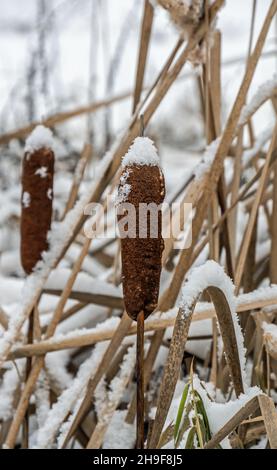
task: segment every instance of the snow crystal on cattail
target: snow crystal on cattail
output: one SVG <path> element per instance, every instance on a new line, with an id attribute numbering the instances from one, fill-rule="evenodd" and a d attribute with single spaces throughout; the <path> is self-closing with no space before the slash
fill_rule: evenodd
<path id="1" fill-rule="evenodd" d="M 39 175 L 41 178 L 45 178 L 47 175 L 48 168 L 44 166 L 43 166 L 39 168 L 35 171 L 35 175 Z"/>
<path id="2" fill-rule="evenodd" d="M 146 137 L 137 137 L 122 160 L 122 166 L 125 167 L 131 165 L 136 165 L 143 166 L 141 165 L 154 166 L 159 166 L 159 159 L 156 147 L 155 147 L 154 143 L 150 138 Z"/>
<path id="3" fill-rule="evenodd" d="M 28 208 L 30 205 L 31 198 L 29 193 L 26 191 L 24 191 L 22 197 L 22 203 L 24 207 L 24 208 Z"/>
<path id="4" fill-rule="evenodd" d="M 37 125 L 34 129 L 28 138 L 27 138 L 25 146 L 25 153 L 30 153 L 30 154 L 42 148 L 48 148 L 53 149 L 54 145 L 53 133 L 50 129 L 42 125 Z"/>

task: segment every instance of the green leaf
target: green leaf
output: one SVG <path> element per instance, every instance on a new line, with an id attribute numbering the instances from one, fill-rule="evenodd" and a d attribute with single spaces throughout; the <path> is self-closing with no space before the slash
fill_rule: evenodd
<path id="1" fill-rule="evenodd" d="M 196 433 L 196 429 L 194 425 L 189 432 L 188 437 L 186 443 L 185 449 L 193 449 L 195 448 L 194 443 L 194 438 Z"/>
<path id="2" fill-rule="evenodd" d="M 198 401 L 197 399 L 196 404 L 197 412 L 203 417 L 203 421 L 206 432 L 205 433 L 205 438 L 206 442 L 211 439 L 211 433 L 208 419 L 204 405 L 203 401 L 200 394 L 196 391 L 195 390 L 195 394 L 197 395 Z"/>
<path id="3" fill-rule="evenodd" d="M 178 435 L 179 429 L 183 414 L 188 394 L 189 388 L 189 382 L 185 387 L 183 392 L 181 400 L 179 406 L 176 420 L 175 424 L 174 433 L 174 440 L 176 441 Z"/>

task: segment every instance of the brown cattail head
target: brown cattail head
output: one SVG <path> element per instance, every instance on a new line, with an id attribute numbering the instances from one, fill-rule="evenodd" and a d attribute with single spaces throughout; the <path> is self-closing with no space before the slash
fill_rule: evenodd
<path id="1" fill-rule="evenodd" d="M 52 134 L 50 130 L 42 126 L 37 126 L 29 137 L 26 142 L 22 173 L 21 224 L 21 261 L 23 268 L 27 274 L 30 274 L 41 257 L 42 252 L 48 250 L 47 234 L 51 227 L 53 191 L 54 161 L 53 143 Z"/>
<path id="2" fill-rule="evenodd" d="M 144 317 L 147 318 L 157 306 L 160 280 L 162 254 L 164 243 L 162 236 L 162 211 L 158 206 L 163 202 L 165 194 L 164 176 L 160 168 L 156 149 L 149 138 L 137 137 L 122 161 L 123 170 L 118 191 L 119 215 L 118 214 L 119 230 L 121 238 L 122 266 L 122 276 L 124 300 L 126 311 L 131 318 L 136 320 L 140 311 L 144 311 Z M 134 207 L 135 221 L 135 230 L 130 237 L 123 237 L 126 230 L 124 221 L 125 215 L 124 211 L 130 204 Z M 145 212 L 141 205 L 155 204 L 157 208 L 156 217 L 156 223 L 150 216 L 150 212 Z M 154 223 L 154 233 L 150 230 Z M 127 231 L 132 232 L 129 226 Z M 128 225 L 130 220 L 129 216 Z"/>

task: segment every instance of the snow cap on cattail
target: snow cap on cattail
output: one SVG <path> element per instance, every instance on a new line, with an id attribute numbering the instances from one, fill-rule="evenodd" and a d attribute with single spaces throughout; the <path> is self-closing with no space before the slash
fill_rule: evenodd
<path id="1" fill-rule="evenodd" d="M 159 163 L 157 151 L 152 140 L 146 137 L 137 137 L 127 153 L 122 160 L 122 172 L 118 192 L 118 199 L 119 207 L 126 202 L 134 206 L 136 214 L 136 233 L 135 238 L 121 237 L 122 259 L 122 276 L 124 300 L 127 314 L 136 321 L 139 312 L 144 311 L 144 317 L 147 318 L 157 306 L 159 291 L 162 253 L 164 246 L 162 235 L 162 216 L 160 208 L 157 215 L 157 236 L 152 239 L 150 231 L 150 221 L 147 215 L 147 233 L 144 239 L 139 237 L 139 207 L 141 203 L 159 205 L 163 202 L 165 194 L 164 178 Z M 122 214 L 118 216 L 119 225 L 124 216 Z"/>
<path id="2" fill-rule="evenodd" d="M 53 195 L 54 159 L 52 131 L 45 127 L 40 125 L 35 128 L 26 141 L 22 170 L 21 225 L 21 261 L 23 268 L 27 274 L 31 273 L 37 263 L 41 258 L 42 252 L 48 249 L 47 234 L 51 227 Z"/>

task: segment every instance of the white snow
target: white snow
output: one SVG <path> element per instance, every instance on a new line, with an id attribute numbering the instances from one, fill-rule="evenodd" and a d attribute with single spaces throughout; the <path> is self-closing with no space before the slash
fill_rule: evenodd
<path id="1" fill-rule="evenodd" d="M 43 426 L 38 431 L 36 448 L 48 448 L 53 442 L 58 431 L 68 412 L 72 411 L 74 405 L 79 397 L 84 394 L 85 388 L 88 381 L 91 376 L 93 371 L 95 371 L 107 346 L 107 342 L 98 343 L 90 356 L 80 367 L 76 377 L 69 388 L 65 389 L 63 393 L 59 397 L 57 402 L 52 407 L 47 416 L 47 418 Z"/>
<path id="2" fill-rule="evenodd" d="M 23 279 L 9 278 L 7 278 L 0 276 L 0 290 L 1 306 L 14 305 L 18 302 L 18 304 L 21 300 L 21 294 L 24 283 Z"/>
<path id="3" fill-rule="evenodd" d="M 236 304 L 248 304 L 254 302 L 258 302 L 262 300 L 262 299 L 266 299 L 269 301 L 269 305 L 273 303 L 272 302 L 276 301 L 277 295 L 277 285 L 273 284 L 274 285 L 263 287 L 261 287 L 251 292 L 239 295 L 236 300 Z"/>
<path id="4" fill-rule="evenodd" d="M 198 376 L 194 373 L 193 380 L 193 388 L 198 392 L 202 399 L 208 419 L 211 432 L 213 436 L 252 398 L 262 393 L 259 387 L 250 387 L 245 394 L 241 394 L 238 398 L 227 402 L 223 402 L 223 397 L 220 395 L 220 402 L 211 401 L 206 390 L 210 389 L 210 384 L 200 381 Z M 175 391 L 174 397 L 171 404 L 164 427 L 164 430 L 171 422 L 175 422 L 180 402 L 185 385 L 185 381 L 178 381 Z M 229 439 L 225 438 L 220 444 L 224 449 L 230 449 Z M 165 448 L 175 448 L 172 441 Z M 155 416 L 155 409 L 152 409 L 150 415 Z M 185 438 L 181 443 L 180 448 L 185 444 L 186 435 Z M 188 395 L 187 401 L 189 398 L 189 393 Z"/>
<path id="5" fill-rule="evenodd" d="M 35 171 L 35 175 L 39 175 L 41 178 L 45 178 L 47 177 L 48 167 L 44 166 L 43 166 L 39 168 Z"/>
<path id="6" fill-rule="evenodd" d="M 231 310 L 235 310 L 234 290 L 234 286 L 230 278 L 225 273 L 223 268 L 219 264 L 212 260 L 210 260 L 202 265 L 192 269 L 189 274 L 188 278 L 182 288 L 182 297 L 180 305 L 184 311 L 184 315 L 190 314 L 190 310 L 194 303 L 198 298 L 199 296 L 207 287 L 212 286 L 220 288 L 224 293 L 230 306 Z"/>
<path id="7" fill-rule="evenodd" d="M 49 382 L 44 370 L 42 370 L 37 381 L 35 391 L 36 413 L 37 420 L 39 428 L 43 426 L 50 408 L 50 391 Z"/>
<path id="8" fill-rule="evenodd" d="M 259 387 L 250 387 L 245 394 L 241 394 L 237 399 L 224 403 L 219 403 L 213 402 L 209 399 L 205 390 L 201 385 L 199 378 L 194 374 L 193 381 L 193 385 L 200 395 L 203 401 L 208 418 L 211 431 L 213 436 L 215 434 L 252 398 L 262 393 Z M 229 444 L 227 439 L 223 439 L 225 440 L 220 444 L 224 447 L 230 448 L 228 444 Z"/>
<path id="9" fill-rule="evenodd" d="M 109 426 L 105 435 L 104 442 L 102 448 L 105 449 L 132 449 L 135 443 L 136 436 L 135 425 L 132 425 L 125 422 L 126 412 L 125 410 L 117 410 L 114 414 L 111 421 Z"/>
<path id="10" fill-rule="evenodd" d="M 265 322 L 263 322 L 262 326 L 265 333 L 268 333 L 277 340 L 277 325 Z"/>
<path id="11" fill-rule="evenodd" d="M 137 137 L 123 158 L 121 163 L 123 167 L 136 165 L 140 166 L 144 165 L 151 166 L 159 166 L 160 164 L 158 155 L 157 150 L 153 142 L 150 138 L 146 137 Z"/>
<path id="12" fill-rule="evenodd" d="M 109 318 L 103 322 L 98 323 L 95 328 L 82 328 L 76 329 L 67 333 L 57 333 L 52 337 L 50 338 L 49 342 L 52 343 L 56 343 L 57 341 L 61 341 L 68 340 L 73 338 L 80 337 L 88 335 L 99 332 L 103 333 L 112 329 L 116 329 L 120 321 L 121 320 L 117 317 L 113 317 Z"/>
<path id="13" fill-rule="evenodd" d="M 202 161 L 201 160 L 200 164 L 197 164 L 193 170 L 193 174 L 194 174 L 197 180 L 201 179 L 205 173 L 209 171 L 211 166 L 213 162 L 220 143 L 221 137 L 218 137 L 218 138 L 211 142 L 207 147 L 204 153 Z"/>
<path id="14" fill-rule="evenodd" d="M 26 141 L 25 150 L 25 152 L 31 154 L 37 150 L 41 149 L 42 148 L 48 148 L 53 149 L 54 145 L 53 133 L 50 129 L 42 125 L 39 125 L 35 127 L 35 128 L 29 136 Z"/>
<path id="15" fill-rule="evenodd" d="M 29 192 L 24 191 L 22 197 L 22 203 L 24 208 L 26 208 L 30 207 L 31 197 L 29 193 Z"/>
<path id="16" fill-rule="evenodd" d="M 61 350 L 63 351 L 59 351 L 47 354 L 45 358 L 45 362 L 47 374 L 49 378 L 56 388 L 61 391 L 65 389 L 69 388 L 73 380 L 72 374 L 67 370 L 67 366 L 70 360 L 70 351 L 66 350 Z"/>
<path id="17" fill-rule="evenodd" d="M 262 326 L 264 333 L 264 339 L 269 353 L 272 354 L 272 357 L 275 358 L 277 357 L 277 325 L 268 323 L 263 321 Z"/>
<path id="18" fill-rule="evenodd" d="M 13 416 L 14 409 L 14 405 L 15 391 L 19 388 L 25 366 L 25 359 L 16 361 L 17 370 L 14 364 L 11 364 L 10 368 L 4 373 L 0 388 L 0 420 L 6 421 Z"/>
<path id="19" fill-rule="evenodd" d="M 133 369 L 135 365 L 136 357 L 136 346 L 132 345 L 127 351 L 120 366 L 120 371 L 113 379 L 109 385 L 109 391 L 106 390 L 104 378 L 101 380 L 95 391 L 95 408 L 97 415 L 99 424 L 107 427 L 112 418 L 112 417 L 133 374 Z"/>
<path id="20" fill-rule="evenodd" d="M 274 75 L 273 78 L 260 85 L 257 91 L 248 104 L 245 105 L 242 110 L 239 121 L 239 125 L 243 125 L 267 99 L 269 99 L 277 88 L 277 75 Z"/>
<path id="21" fill-rule="evenodd" d="M 205 390 L 201 385 L 199 378 L 194 374 L 193 381 L 193 385 L 200 395 L 203 401 L 208 418 L 211 431 L 213 436 L 215 434 L 252 398 L 262 393 L 260 388 L 256 386 L 254 387 L 250 387 L 245 394 L 241 394 L 237 399 L 224 403 L 219 403 L 213 402 L 209 399 Z M 221 444 L 224 448 L 229 448 L 228 439 L 224 439 L 224 440 Z"/>
<path id="22" fill-rule="evenodd" d="M 184 284 L 182 290 L 182 297 L 180 306 L 183 310 L 184 317 L 190 315 L 191 310 L 201 294 L 208 286 L 218 287 L 223 292 L 228 302 L 231 312 L 236 336 L 243 381 L 245 378 L 245 367 L 246 361 L 244 343 L 243 337 L 236 311 L 236 303 L 234 293 L 234 286 L 231 279 L 226 275 L 223 268 L 219 264 L 212 260 L 209 260 L 204 264 L 191 270 L 187 280 Z"/>
<path id="23" fill-rule="evenodd" d="M 47 198 L 50 200 L 54 199 L 53 198 L 53 192 L 52 188 L 49 188 L 47 191 Z"/>
<path id="24" fill-rule="evenodd" d="M 74 284 L 72 289 L 73 291 L 87 293 L 97 295 L 102 295 L 108 297 L 115 297 L 118 299 L 122 299 L 122 287 L 118 285 L 118 287 L 111 283 L 97 279 L 81 271 L 77 276 Z M 65 268 L 57 268 L 52 271 L 45 285 L 45 289 L 55 289 L 62 290 L 71 274 L 71 269 Z"/>
<path id="25" fill-rule="evenodd" d="M 124 184 L 123 186 L 119 186 L 118 190 L 118 194 L 115 201 L 115 204 L 118 205 L 124 202 L 126 202 L 131 191 L 131 185 L 129 184 Z"/>
<path id="26" fill-rule="evenodd" d="M 258 136 L 254 145 L 251 149 L 244 151 L 242 158 L 243 165 L 246 167 L 251 161 L 251 159 L 255 157 L 262 149 L 272 136 L 273 134 L 273 128 L 270 126 Z"/>

